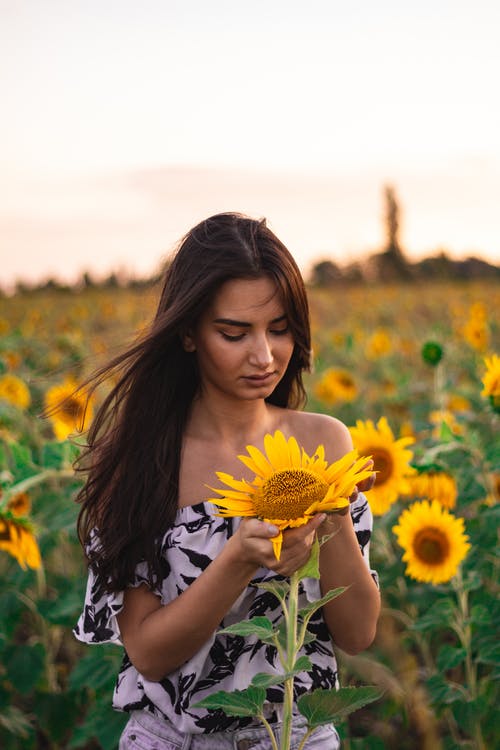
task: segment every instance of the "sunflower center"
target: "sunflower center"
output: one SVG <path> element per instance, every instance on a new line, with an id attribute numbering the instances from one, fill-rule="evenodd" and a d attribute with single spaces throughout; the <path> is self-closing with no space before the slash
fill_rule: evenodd
<path id="1" fill-rule="evenodd" d="M 301 517 L 311 504 L 323 499 L 328 489 L 328 484 L 314 473 L 305 469 L 286 469 L 274 473 L 265 481 L 260 492 L 254 501 L 256 513 L 259 517 L 284 520 L 295 519 Z"/>
<path id="2" fill-rule="evenodd" d="M 0 519 L 0 542 L 7 542 L 11 540 L 11 535 L 10 524 Z"/>
<path id="3" fill-rule="evenodd" d="M 374 448 L 370 448 L 367 450 L 367 454 L 371 455 L 374 463 L 374 471 L 376 471 L 376 484 L 380 486 L 390 479 L 392 477 L 394 464 L 391 455 L 386 451 L 379 447 Z"/>
<path id="4" fill-rule="evenodd" d="M 77 420 L 81 419 L 83 413 L 82 406 L 79 401 L 73 398 L 70 398 L 61 405 L 61 410 L 64 416 L 76 422 Z"/>
<path id="5" fill-rule="evenodd" d="M 430 565 L 437 565 L 441 563 L 448 557 L 449 551 L 449 542 L 446 536 L 441 530 L 431 527 L 426 527 L 418 532 L 415 536 L 413 543 L 413 549 L 416 556 L 424 563 Z"/>

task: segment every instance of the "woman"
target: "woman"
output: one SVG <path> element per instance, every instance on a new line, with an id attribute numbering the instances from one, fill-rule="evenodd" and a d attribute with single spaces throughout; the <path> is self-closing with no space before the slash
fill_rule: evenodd
<path id="1" fill-rule="evenodd" d="M 348 585 L 348 591 L 325 606 L 311 621 L 316 640 L 304 647 L 314 667 L 296 678 L 296 694 L 319 687 L 332 688 L 338 684 L 332 642 L 351 654 L 368 647 L 374 637 L 380 597 L 368 565 L 367 546 L 372 519 L 365 498 L 360 494 L 346 515 L 316 515 L 306 525 L 285 531 L 280 559 L 276 559 L 270 539 L 278 529 L 258 519 L 222 519 L 214 515 L 215 507 L 205 500 L 217 470 L 253 479 L 237 458 L 249 443 L 262 449 L 265 434 L 280 430 L 287 438 L 293 435 L 310 455 L 321 442 L 331 463 L 353 449 L 348 429 L 333 417 L 299 411 L 305 400 L 302 373 L 309 368 L 310 334 L 307 298 L 301 274 L 288 250 L 263 222 L 227 212 L 202 221 L 184 237 L 167 270 L 158 309 L 150 329 L 140 342 L 98 374 L 95 382 L 118 370 L 118 381 L 95 417 L 82 465 L 89 475 L 80 495 L 79 535 L 90 559 L 86 606 L 75 630 L 76 637 L 88 643 L 121 642 L 127 651 L 115 688 L 113 707 L 132 713 L 119 748 L 271 748 L 266 730 L 249 719 L 230 718 L 222 712 L 192 707 L 214 691 L 246 688 L 254 673 L 276 669 L 276 649 L 255 640 L 216 633 L 219 627 L 259 614 L 277 619 L 278 603 L 274 597 L 250 584 L 278 576 L 289 576 L 307 560 L 316 533 L 332 535 L 320 552 L 321 591 Z M 314 731 L 304 748 L 331 750 L 338 746 L 338 734 L 329 726 Z M 270 722 L 279 725 L 282 686 L 268 689 L 266 709 Z M 321 596 L 317 582 L 304 580 L 303 601 Z M 294 718 L 294 742 L 303 735 L 301 716 Z"/>

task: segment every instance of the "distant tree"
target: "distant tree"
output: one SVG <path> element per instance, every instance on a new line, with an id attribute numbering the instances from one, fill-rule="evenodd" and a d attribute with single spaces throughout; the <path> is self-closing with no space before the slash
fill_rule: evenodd
<path id="1" fill-rule="evenodd" d="M 83 288 L 92 288 L 96 286 L 96 282 L 89 271 L 85 271 L 82 275 L 80 285 Z"/>
<path id="2" fill-rule="evenodd" d="M 338 265 L 329 260 L 318 261 L 313 267 L 310 278 L 310 283 L 314 286 L 323 287 L 328 286 L 341 280 L 342 278 L 342 273 Z"/>
<path id="3" fill-rule="evenodd" d="M 400 209 L 395 190 L 392 186 L 388 185 L 384 187 L 384 201 L 385 205 L 384 220 L 386 238 L 384 250 L 370 258 L 367 270 L 367 275 L 381 281 L 389 281 L 408 280 L 412 278 L 412 269 L 402 250 L 399 237 L 400 227 Z"/>
<path id="4" fill-rule="evenodd" d="M 399 216 L 400 210 L 399 205 L 394 188 L 391 186 L 385 186 L 384 190 L 385 200 L 385 220 L 387 239 L 386 250 L 394 250 L 401 253 L 399 238 L 400 221 Z"/>

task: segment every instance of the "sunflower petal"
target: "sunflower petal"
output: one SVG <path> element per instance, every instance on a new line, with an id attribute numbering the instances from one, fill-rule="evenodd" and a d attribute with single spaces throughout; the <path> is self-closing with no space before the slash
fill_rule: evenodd
<path id="1" fill-rule="evenodd" d="M 246 466 L 257 475 L 264 476 L 268 475 L 272 471 L 272 467 L 262 452 L 254 446 L 250 445 L 246 447 L 249 456 L 242 455 L 238 455 L 238 459 Z"/>
<path id="2" fill-rule="evenodd" d="M 248 493 L 252 488 L 250 484 L 245 479 L 239 480 L 235 479 L 232 475 L 222 472 L 216 472 L 216 475 L 220 481 L 233 489 Z"/>
<path id="3" fill-rule="evenodd" d="M 266 434 L 264 441 L 264 445 L 268 459 L 272 467 L 275 471 L 283 469 L 285 467 L 289 466 L 289 456 L 288 445 L 284 436 L 283 433 L 277 430 L 274 435 Z"/>
<path id="4" fill-rule="evenodd" d="M 302 463 L 301 450 L 295 438 L 293 436 L 288 439 L 289 456 L 290 466 L 297 467 L 301 467 Z"/>
<path id="5" fill-rule="evenodd" d="M 283 535 L 281 529 L 278 534 L 270 539 L 272 543 L 273 547 L 273 551 L 275 556 L 277 560 L 280 560 L 282 545 L 283 539 Z"/>

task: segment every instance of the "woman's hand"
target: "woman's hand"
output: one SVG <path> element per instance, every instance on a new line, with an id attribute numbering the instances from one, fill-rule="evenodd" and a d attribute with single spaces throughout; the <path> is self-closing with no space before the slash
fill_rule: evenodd
<path id="1" fill-rule="evenodd" d="M 325 514 L 320 514 L 315 516 L 306 524 L 300 527 L 288 529 L 283 532 L 283 542 L 279 561 L 275 556 L 270 539 L 278 533 L 278 529 L 271 524 L 257 519 L 243 519 L 235 535 L 239 535 L 239 539 L 243 561 L 256 564 L 260 567 L 265 567 L 285 576 L 289 576 L 307 562 L 309 558 L 316 531 L 325 518 Z"/>
<path id="2" fill-rule="evenodd" d="M 356 501 L 360 492 L 366 492 L 370 490 L 374 486 L 376 479 L 376 472 L 375 472 L 365 479 L 360 481 L 349 498 L 349 502 L 352 504 Z M 374 464 L 373 460 L 369 459 L 363 466 L 362 469 L 367 468 L 372 468 Z"/>

